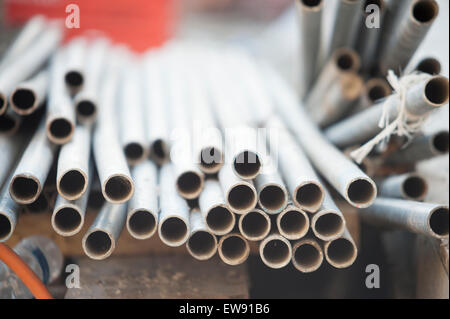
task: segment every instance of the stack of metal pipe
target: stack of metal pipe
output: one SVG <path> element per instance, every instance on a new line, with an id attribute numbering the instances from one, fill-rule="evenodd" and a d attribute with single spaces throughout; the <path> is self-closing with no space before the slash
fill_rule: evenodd
<path id="1" fill-rule="evenodd" d="M 425 136 L 415 139 L 406 148 L 390 150 L 389 156 L 380 155 L 381 163 L 370 171 L 349 159 L 345 149 L 377 134 L 377 127 L 370 126 L 377 114 L 378 106 L 370 104 L 381 95 L 389 95 L 391 91 L 384 81 L 367 81 L 371 88 L 364 90 L 358 53 L 347 48 L 338 48 L 314 85 L 304 91 L 309 95 L 304 108 L 295 90 L 269 65 L 235 46 L 206 43 L 173 41 L 160 48 L 137 54 L 122 46 L 114 45 L 104 38 L 77 38 L 61 45 L 61 29 L 52 22 L 43 20 L 44 27 L 32 19 L 14 43 L 0 67 L 1 124 L 7 119 L 17 119 L 17 127 L 0 131 L 0 144 L 3 150 L 0 171 L 0 241 L 7 241 L 13 234 L 21 214 L 26 212 L 52 210 L 51 225 L 59 236 L 73 236 L 81 231 L 88 211 L 98 214 L 82 239 L 83 251 L 92 259 L 103 260 L 112 254 L 124 229 L 137 240 L 149 240 L 158 235 L 163 244 L 172 247 L 186 246 L 188 253 L 198 260 L 207 260 L 217 254 L 225 264 L 238 265 L 244 263 L 251 252 L 252 242 L 258 243 L 261 262 L 276 270 L 291 264 L 302 273 L 314 272 L 326 261 L 335 268 L 348 268 L 356 261 L 358 248 L 347 226 L 345 215 L 335 204 L 335 200 L 346 200 L 366 220 L 398 227 L 440 238 L 448 237 L 448 206 L 410 202 L 424 200 L 427 189 L 426 182 L 420 175 L 404 172 L 395 176 L 379 176 L 377 167 L 389 167 L 419 158 L 423 159 L 448 151 L 448 133 L 432 137 Z M 448 78 L 431 76 L 414 87 L 406 95 L 407 110 L 419 115 L 426 114 L 448 103 Z M 302 15 L 319 11 L 322 1 L 302 1 L 303 5 L 319 8 L 302 11 Z M 350 113 L 351 118 L 322 131 L 314 121 L 324 127 Z M 351 112 L 351 102 L 362 95 L 361 112 Z M 387 98 L 393 113 L 400 99 L 395 93 Z M 364 123 L 364 133 L 356 133 L 346 126 Z M 354 120 L 367 112 L 375 113 L 368 119 Z M 314 113 L 308 114 L 315 106 L 328 108 Z M 330 94 L 324 103 L 322 89 Z M 34 33 L 41 34 L 25 42 Z M 44 28 L 31 33 L 30 28 Z"/>

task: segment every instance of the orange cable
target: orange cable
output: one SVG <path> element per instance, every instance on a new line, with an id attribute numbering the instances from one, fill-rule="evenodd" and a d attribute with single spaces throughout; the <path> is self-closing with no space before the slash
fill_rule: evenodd
<path id="1" fill-rule="evenodd" d="M 39 278 L 17 254 L 11 249 L 7 246 L 0 242 L 0 260 L 4 262 L 23 282 L 28 288 L 35 297 L 37 299 L 54 299 L 50 293 L 47 288 L 42 282 Z"/>

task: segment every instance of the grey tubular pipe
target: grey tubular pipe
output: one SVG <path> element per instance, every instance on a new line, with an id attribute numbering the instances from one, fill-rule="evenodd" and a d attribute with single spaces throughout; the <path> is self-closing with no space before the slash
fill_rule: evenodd
<path id="1" fill-rule="evenodd" d="M 73 201 L 79 199 L 86 192 L 89 181 L 90 158 L 91 144 L 91 130 L 89 127 L 80 126 L 76 127 L 73 139 L 62 147 L 58 157 L 58 161 L 56 185 L 59 194 L 67 200 Z"/>
<path id="2" fill-rule="evenodd" d="M 289 240 L 298 240 L 304 237 L 308 233 L 310 226 L 310 222 L 308 214 L 294 205 L 290 205 L 276 217 L 276 222 L 278 231 L 281 235 Z"/>
<path id="3" fill-rule="evenodd" d="M 323 241 L 328 241 L 336 239 L 343 235 L 346 227 L 346 222 L 344 216 L 339 208 L 337 207 L 328 191 L 326 191 L 324 201 L 320 210 L 315 214 L 311 218 L 311 228 L 315 236 L 319 239 Z"/>
<path id="4" fill-rule="evenodd" d="M 258 241 L 262 240 L 268 236 L 271 230 L 271 221 L 268 215 L 263 211 L 259 209 L 254 209 L 249 212 L 243 215 L 239 216 L 238 226 L 239 230 L 243 237 L 250 241 Z"/>
<path id="5" fill-rule="evenodd" d="M 332 29 L 332 33 L 330 37 L 330 44 L 328 50 L 328 58 L 338 49 L 345 47 L 353 47 L 358 29 L 358 24 L 360 20 L 360 14 L 363 3 L 363 0 L 339 0 L 336 11 L 335 16 L 335 21 Z"/>
<path id="6" fill-rule="evenodd" d="M 160 206 L 161 210 L 159 218 L 158 231 L 161 240 L 167 245 L 173 247 L 177 247 L 183 245 L 188 240 L 190 232 L 189 213 L 189 208 L 185 200 L 181 197 L 179 195 L 176 189 L 175 180 L 172 164 L 165 164 L 160 171 Z"/>
<path id="7" fill-rule="evenodd" d="M 42 192 L 43 186 L 52 165 L 55 153 L 56 147 L 49 142 L 46 135 L 44 122 L 43 120 L 24 152 L 17 166 L 14 171 L 9 188 L 10 195 L 13 200 L 20 204 L 30 204 L 34 202 Z"/>
<path id="8" fill-rule="evenodd" d="M 256 207 L 257 203 L 257 194 L 256 190 L 252 181 L 245 180 L 241 179 L 234 174 L 232 166 L 230 163 L 226 163 L 219 172 L 219 181 L 224 194 L 225 200 L 227 204 L 233 212 L 241 215 L 247 213 Z"/>
<path id="9" fill-rule="evenodd" d="M 436 157 L 447 155 L 449 152 L 449 131 L 440 131 L 435 133 L 420 136 L 413 140 L 407 147 L 396 152 L 388 156 L 385 162 L 390 165 L 398 165 L 413 164 Z"/>
<path id="10" fill-rule="evenodd" d="M 0 136 L 10 137 L 11 136 L 15 135 L 20 128 L 22 124 L 22 117 L 18 115 L 10 109 L 9 109 L 2 115 L 0 115 Z"/>
<path id="11" fill-rule="evenodd" d="M 303 273 L 311 273 L 317 271 L 323 263 L 323 253 L 322 248 L 317 240 L 310 238 L 305 238 L 293 244 L 292 251 L 292 262 L 295 268 L 299 271 Z"/>
<path id="12" fill-rule="evenodd" d="M 68 200 L 62 196 L 58 195 L 53 212 L 51 220 L 52 226 L 56 233 L 65 237 L 74 236 L 80 232 L 84 224 L 85 216 L 88 204 L 90 186 L 92 182 L 93 174 L 93 167 L 91 166 L 88 173 L 87 178 L 89 181 L 85 191 L 83 195 L 75 200 Z"/>
<path id="13" fill-rule="evenodd" d="M 126 160 L 119 142 L 118 130 L 118 126 L 116 122 L 115 109 L 117 100 L 116 95 L 119 83 L 118 80 L 119 75 L 118 66 L 113 56 L 109 63 L 109 68 L 101 87 L 100 94 L 100 100 L 102 104 L 99 110 L 99 117 L 93 137 L 93 152 L 100 181 L 103 195 L 108 202 L 116 204 L 126 202 L 133 196 L 134 190 L 134 184 Z"/>
<path id="14" fill-rule="evenodd" d="M 65 47 L 66 53 L 66 62 L 64 68 L 64 81 L 69 92 L 73 95 L 79 92 L 83 87 L 85 83 L 85 71 L 86 63 L 87 43 L 87 39 L 81 37 L 77 37 L 69 42 Z"/>
<path id="15" fill-rule="evenodd" d="M 11 109 L 15 112 L 20 115 L 27 115 L 31 114 L 37 110 L 38 108 L 42 106 L 46 98 L 48 89 L 49 81 L 49 73 L 47 69 L 44 69 L 30 79 L 22 82 L 16 86 L 15 90 L 11 93 L 9 101 Z"/>
<path id="16" fill-rule="evenodd" d="M 58 24 L 49 24 L 48 28 L 38 36 L 38 38 L 19 56 L 13 60 L 4 68 L 0 74 L 0 115 L 6 112 L 8 98 L 15 86 L 28 78 L 38 71 L 41 66 L 48 60 L 51 54 L 55 51 L 61 40 L 62 36 L 62 31 Z"/>
<path id="17" fill-rule="evenodd" d="M 273 269 L 279 269 L 283 268 L 288 265 L 291 260 L 292 256 L 292 248 L 291 244 L 287 239 L 282 236 L 278 234 L 274 233 L 265 238 L 260 244 L 259 249 L 259 253 L 262 260 L 265 265 Z"/>
<path id="18" fill-rule="evenodd" d="M 219 236 L 227 234 L 233 230 L 236 222 L 236 217 L 226 203 L 222 189 L 218 181 L 210 179 L 205 181 L 205 186 L 199 198 L 199 204 L 202 215 L 205 222 L 208 227 L 214 234 Z"/>
<path id="19" fill-rule="evenodd" d="M 170 157 L 169 128 L 167 108 L 167 102 L 166 98 L 167 94 L 166 87 L 162 82 L 163 72 L 160 65 L 161 53 L 151 52 L 149 56 L 145 61 L 144 72 L 144 86 L 145 102 L 147 106 L 146 118 L 147 126 L 147 136 L 149 143 L 149 151 L 150 157 L 156 164 L 161 165 L 169 161 Z"/>
<path id="20" fill-rule="evenodd" d="M 220 257 L 223 262 L 229 265 L 234 266 L 239 265 L 243 263 L 247 260 L 250 253 L 250 247 L 246 239 L 239 234 L 235 233 L 231 233 L 221 237 L 219 241 L 218 248 L 218 252 Z"/>
<path id="21" fill-rule="evenodd" d="M 64 70 L 65 56 L 64 51 L 60 50 L 52 57 L 50 72 L 50 83 L 48 97 L 46 120 L 47 134 L 50 141 L 59 145 L 65 144 L 71 140 L 74 132 L 76 119 L 75 118 L 75 113 L 72 99 L 65 87 L 64 80 Z"/>
<path id="22" fill-rule="evenodd" d="M 423 200 L 426 196 L 428 192 L 428 185 L 425 179 L 421 176 L 415 173 L 408 173 L 406 174 L 390 176 L 383 180 L 377 183 L 379 191 L 379 195 L 382 197 L 404 199 L 408 200 L 419 201 Z"/>
<path id="23" fill-rule="evenodd" d="M 406 13 L 402 15 L 401 20 L 388 40 L 383 52 L 381 54 L 381 70 L 386 73 L 389 70 L 393 70 L 396 72 L 400 72 L 406 68 L 410 60 L 425 37 L 439 14 L 439 6 L 437 2 L 433 0 L 416 0 L 410 2 Z"/>
<path id="24" fill-rule="evenodd" d="M 358 250 L 354 241 L 351 235 L 347 229 L 346 229 L 341 237 L 337 239 L 327 242 L 323 243 L 323 249 L 325 257 L 328 263 L 335 268 L 340 269 L 348 268 L 355 263 L 358 254 Z"/>
<path id="25" fill-rule="evenodd" d="M 5 183 L 0 193 L 0 242 L 6 242 L 12 235 L 15 229 L 19 215 L 21 209 L 19 204 L 16 203 L 11 197 L 9 190 L 9 183 Z"/>
<path id="26" fill-rule="evenodd" d="M 302 70 L 301 75 L 301 86 L 300 93 L 302 97 L 306 96 L 308 91 L 310 90 L 317 74 L 318 60 L 320 53 L 320 49 L 321 29 L 323 9 L 325 0 L 297 0 L 296 3 L 300 26 L 300 53 Z"/>
<path id="27" fill-rule="evenodd" d="M 190 214 L 190 235 L 186 245 L 187 249 L 191 256 L 198 260 L 202 261 L 207 260 L 211 258 L 216 254 L 218 246 L 217 239 L 215 235 L 211 232 L 205 223 L 201 213 L 198 209 L 193 209 Z"/>
<path id="28" fill-rule="evenodd" d="M 109 47 L 108 41 L 104 39 L 99 39 L 94 41 L 88 46 L 86 54 L 86 61 L 84 71 L 84 84 L 81 90 L 74 98 L 77 121 L 82 124 L 90 124 L 94 122 L 98 115 L 98 108 L 100 103 L 99 98 L 99 93 L 102 75 L 105 68 L 105 63 L 107 51 Z"/>
<path id="29" fill-rule="evenodd" d="M 415 71 L 417 71 L 425 73 L 432 75 L 436 75 L 440 74 L 442 70 L 442 66 L 439 60 L 435 58 L 431 57 L 427 58 L 425 58 L 421 60 L 415 68 Z"/>
<path id="30" fill-rule="evenodd" d="M 266 126 L 278 134 L 279 140 L 271 139 L 270 143 L 270 147 L 273 154 L 278 154 L 278 157 L 280 170 L 286 182 L 287 187 L 294 203 L 301 209 L 310 213 L 315 213 L 321 207 L 324 197 L 324 191 L 319 178 L 313 168 L 309 160 L 292 136 L 287 130 L 281 120 L 274 116 Z"/>
<path id="31" fill-rule="evenodd" d="M 341 48 L 334 52 L 330 59 L 323 69 L 306 100 L 305 105 L 313 120 L 321 126 L 326 126 L 336 121 L 346 113 L 361 93 L 363 82 L 361 78 L 357 73 L 360 68 L 360 59 L 357 53 L 351 49 Z"/>
<path id="32" fill-rule="evenodd" d="M 135 191 L 133 196 L 130 200 L 128 205 L 127 226 L 128 231 L 134 238 L 142 240 L 147 239 L 153 236 L 157 230 L 159 209 L 158 198 L 157 168 L 155 164 L 147 160 L 137 165 L 132 168 L 132 175 L 135 186 Z"/>
<path id="33" fill-rule="evenodd" d="M 367 222 L 372 224 L 389 228 L 398 228 L 407 230 L 414 233 L 421 234 L 431 237 L 442 239 L 448 238 L 449 230 L 449 208 L 445 205 L 417 202 L 398 199 L 382 198 L 378 198 L 371 207 L 360 211 L 359 213 L 362 219 Z"/>
<path id="34" fill-rule="evenodd" d="M 266 213 L 271 214 L 277 214 L 284 210 L 288 203 L 288 193 L 285 185 L 279 173 L 277 172 L 270 172 L 264 173 L 258 175 L 255 180 L 255 186 L 257 190 L 258 196 L 258 202 L 260 206 Z"/>
<path id="35" fill-rule="evenodd" d="M 324 133 L 330 142 L 341 148 L 357 145 L 365 142 L 377 135 L 382 130 L 378 125 L 380 119 L 383 112 L 384 104 L 388 102 L 389 118 L 393 119 L 397 117 L 398 111 L 399 98 L 397 94 L 393 94 L 383 101 L 364 111 L 356 114 L 346 119 L 327 128 Z M 406 94 L 406 108 L 409 113 L 416 116 L 422 116 L 447 104 L 449 97 L 449 84 L 447 78 L 440 76 L 434 76 L 412 87 Z"/>
<path id="36" fill-rule="evenodd" d="M 370 107 L 374 105 L 381 100 L 385 99 L 392 94 L 392 90 L 388 82 L 381 78 L 372 78 L 365 83 L 363 87 L 362 93 L 357 105 L 352 111 L 353 114 L 357 113 Z"/>
<path id="37" fill-rule="evenodd" d="M 25 25 L 11 44 L 7 50 L 3 55 L 0 61 L 0 70 L 4 68 L 12 62 L 12 61 L 25 52 L 25 51 L 38 37 L 44 31 L 47 24 L 44 16 L 40 15 L 36 15 L 27 21 Z"/>
<path id="38" fill-rule="evenodd" d="M 365 207 L 370 206 L 376 196 L 377 191 L 374 182 L 353 163 L 349 160 L 336 148 L 329 143 L 319 130 L 312 122 L 301 104 L 297 99 L 293 90 L 280 78 L 278 74 L 267 67 L 266 70 L 266 77 L 270 82 L 271 93 L 278 108 L 278 112 L 285 122 L 287 126 L 298 140 L 312 163 L 333 187 L 352 205 L 356 207 Z"/>
<path id="39" fill-rule="evenodd" d="M 83 238 L 82 243 L 83 249 L 86 255 L 92 259 L 97 260 L 103 260 L 109 257 L 115 249 L 119 238 L 124 228 L 126 220 L 126 204 L 116 204 L 106 203 L 98 214 L 95 220 Z"/>
<path id="40" fill-rule="evenodd" d="M 123 75 L 123 80 L 121 84 L 120 99 L 117 106 L 119 117 L 119 133 L 123 150 L 129 165 L 135 165 L 145 160 L 148 156 L 148 146 L 146 134 L 146 130 L 143 116 L 144 112 L 141 84 L 137 67 L 137 64 L 133 61 L 134 57 L 130 55 L 129 59 L 125 63 L 127 67 Z"/>

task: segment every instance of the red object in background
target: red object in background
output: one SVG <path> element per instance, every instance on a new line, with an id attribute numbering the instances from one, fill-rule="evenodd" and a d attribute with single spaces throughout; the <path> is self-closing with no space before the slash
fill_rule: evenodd
<path id="1" fill-rule="evenodd" d="M 99 30 L 115 42 L 128 44 L 133 50 L 141 52 L 149 48 L 162 45 L 173 34 L 175 17 L 175 0 L 4 0 L 5 14 L 4 20 L 7 25 L 18 25 L 22 24 L 33 15 L 42 14 L 50 18 L 60 18 L 65 20 L 69 13 L 65 13 L 68 4 L 77 4 L 80 10 L 80 29 L 65 29 L 68 38 L 93 30 Z"/>

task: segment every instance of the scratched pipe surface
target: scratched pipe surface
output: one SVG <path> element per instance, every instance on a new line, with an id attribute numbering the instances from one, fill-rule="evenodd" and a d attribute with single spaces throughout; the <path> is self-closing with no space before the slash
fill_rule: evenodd
<path id="1" fill-rule="evenodd" d="M 332 143 L 341 148 L 357 145 L 365 142 L 377 135 L 382 130 L 378 125 L 383 112 L 384 103 L 388 103 L 386 107 L 388 111 L 390 119 L 395 119 L 398 115 L 398 105 L 400 102 L 397 94 L 393 94 L 384 101 L 380 102 L 372 107 L 362 112 L 358 113 L 331 126 L 325 130 L 324 134 Z M 427 114 L 442 107 L 448 103 L 449 95 L 448 79 L 442 76 L 433 76 L 413 86 L 406 94 L 406 109 L 411 115 L 422 116 Z"/>
<path id="2" fill-rule="evenodd" d="M 82 37 L 78 37 L 71 40 L 65 47 L 66 53 L 64 76 L 64 81 L 69 92 L 73 95 L 77 94 L 82 89 L 85 84 L 85 69 L 86 65 L 87 43 L 87 39 Z"/>
<path id="3" fill-rule="evenodd" d="M 74 136 L 71 141 L 62 147 L 58 158 L 57 179 L 57 189 L 59 194 L 67 200 L 76 200 L 83 196 L 87 189 L 89 182 L 88 177 L 90 166 L 91 136 L 91 129 L 83 126 L 78 126 L 75 130 Z"/>
<path id="4" fill-rule="evenodd" d="M 48 25 L 45 31 L 40 34 L 26 49 L 23 53 L 16 57 L 4 67 L 0 73 L 0 115 L 6 112 L 8 97 L 17 85 L 31 76 L 41 68 L 44 63 L 48 60 L 51 54 L 55 51 L 61 40 L 62 36 L 62 29 L 57 25 L 52 23 Z"/>
<path id="5" fill-rule="evenodd" d="M 20 204 L 30 204 L 34 202 L 42 192 L 43 186 L 52 165 L 56 149 L 55 145 L 48 141 L 45 130 L 45 124 L 43 120 L 30 142 L 27 146 L 17 166 L 14 171 L 9 188 L 11 198 Z"/>
<path id="6" fill-rule="evenodd" d="M 29 115 L 36 111 L 38 108 L 42 106 L 46 98 L 49 84 L 49 73 L 47 69 L 44 69 L 30 79 L 28 79 L 18 84 L 13 91 L 10 96 L 9 101 L 11 109 L 18 114 L 23 116 L 25 115 Z"/>
<path id="7" fill-rule="evenodd" d="M 120 141 L 129 165 L 135 165 L 145 160 L 148 156 L 148 147 L 145 124 L 143 115 L 145 111 L 141 83 L 138 70 L 138 65 L 132 60 L 136 58 L 130 54 L 123 60 L 126 67 L 123 73 L 123 81 L 121 81 L 121 89 L 119 95 L 119 102 L 117 107 Z"/>
<path id="8" fill-rule="evenodd" d="M 237 233 L 232 233 L 221 237 L 218 246 L 218 250 L 219 256 L 223 262 L 229 265 L 234 266 L 239 265 L 243 263 L 247 260 L 250 253 L 250 247 L 247 241 L 244 237 Z"/>
<path id="9" fill-rule="evenodd" d="M 183 245 L 188 240 L 190 232 L 189 213 L 189 208 L 185 200 L 177 193 L 175 182 L 175 175 L 173 169 L 172 164 L 165 164 L 160 170 L 160 206 L 161 210 L 159 218 L 158 232 L 161 239 L 167 246 L 176 247 Z"/>
<path id="10" fill-rule="evenodd" d="M 341 237 L 337 239 L 323 243 L 323 248 L 324 254 L 327 261 L 330 265 L 338 269 L 342 269 L 347 268 L 354 264 L 356 260 L 358 254 L 358 250 L 354 241 L 347 229 L 346 229 Z"/>
<path id="11" fill-rule="evenodd" d="M 288 265 L 291 260 L 292 256 L 292 247 L 290 242 L 285 238 L 279 234 L 273 233 L 267 237 L 260 243 L 259 248 L 259 252 L 261 259 L 265 265 L 273 269 L 279 269 L 283 268 Z"/>
<path id="12" fill-rule="evenodd" d="M 387 157 L 386 163 L 390 165 L 398 165 L 413 164 L 440 156 L 443 156 L 449 153 L 449 131 L 440 131 L 435 133 L 420 136 L 413 140 L 406 148 L 398 150 Z"/>
<path id="13" fill-rule="evenodd" d="M 324 195 L 324 190 L 317 175 L 307 157 L 279 118 L 274 116 L 267 124 L 267 127 L 275 131 L 279 139 L 270 139 L 270 147 L 273 154 L 278 154 L 278 157 L 280 170 L 286 182 L 287 187 L 294 203 L 301 209 L 314 214 L 320 207 L 323 201 Z"/>
<path id="14" fill-rule="evenodd" d="M 350 108 L 355 101 L 360 96 L 363 84 L 361 77 L 357 74 L 361 64 L 359 56 L 355 51 L 346 48 L 342 48 L 335 51 L 321 72 L 305 102 L 305 105 L 312 119 L 321 126 L 326 126 L 340 119 Z"/>
<path id="15" fill-rule="evenodd" d="M 163 76 L 163 70 L 160 63 L 161 58 L 159 53 L 151 51 L 145 60 L 144 65 L 144 97 L 147 108 L 146 116 L 147 128 L 147 135 L 149 142 L 149 151 L 151 159 L 157 164 L 162 165 L 170 160 L 169 125 L 167 107 L 167 89 L 162 80 Z"/>
<path id="16" fill-rule="evenodd" d="M 99 98 L 99 93 L 102 76 L 105 66 L 106 55 L 109 47 L 108 41 L 104 39 L 97 39 L 88 45 L 86 56 L 86 61 L 84 71 L 84 84 L 80 91 L 75 95 L 74 99 L 77 121 L 82 124 L 89 124 L 94 122 L 98 115 L 98 108 L 100 103 Z"/>
<path id="17" fill-rule="evenodd" d="M 257 194 L 256 190 L 252 181 L 246 180 L 241 179 L 234 174 L 232 166 L 230 163 L 226 163 L 219 172 L 219 180 L 221 187 L 223 191 L 226 202 L 232 211 L 237 214 L 241 215 L 247 213 L 256 207 L 257 203 Z"/>
<path id="18" fill-rule="evenodd" d="M 274 101 L 278 108 L 278 111 L 287 126 L 300 143 L 303 149 L 313 164 L 321 174 L 350 204 L 356 207 L 369 207 L 376 197 L 376 187 L 373 181 L 342 153 L 328 142 L 317 127 L 312 122 L 302 105 L 298 100 L 294 92 L 280 77 L 275 71 L 266 66 L 265 71 L 265 77 L 268 81 L 268 88 L 270 88 Z"/>
<path id="19" fill-rule="evenodd" d="M 278 231 L 281 235 L 289 240 L 298 240 L 304 237 L 308 233 L 310 226 L 310 222 L 308 214 L 294 205 L 288 205 L 284 211 L 277 215 L 276 222 L 277 227 Z"/>
<path id="20" fill-rule="evenodd" d="M 65 144 L 70 141 L 74 132 L 76 119 L 73 102 L 68 92 L 65 87 L 64 78 L 65 53 L 63 50 L 59 50 L 52 58 L 50 70 L 50 84 L 49 88 L 46 119 L 47 133 L 49 140 L 54 143 L 60 145 Z"/>
<path id="21" fill-rule="evenodd" d="M 406 13 L 402 15 L 401 20 L 396 28 L 391 34 L 389 39 L 386 39 L 387 43 L 381 55 L 381 69 L 385 74 L 389 70 L 394 70 L 395 73 L 400 72 L 406 68 L 414 54 L 424 39 L 439 14 L 439 6 L 437 2 L 433 0 L 416 0 L 409 3 Z"/>
<path id="22" fill-rule="evenodd" d="M 116 247 L 118 239 L 124 228 L 126 221 L 126 204 L 116 204 L 106 203 L 98 214 L 95 220 L 83 238 L 82 243 L 83 249 L 86 255 L 92 259 L 97 260 L 103 260 L 111 256 Z"/>
<path id="23" fill-rule="evenodd" d="M 320 49 L 321 29 L 323 9 L 325 1 L 319 0 L 297 0 L 296 3 L 300 26 L 300 52 L 302 72 L 300 73 L 301 77 L 301 84 L 300 93 L 302 97 L 306 96 L 308 91 L 310 90 L 317 74 L 318 60 L 320 53 Z"/>
<path id="24" fill-rule="evenodd" d="M 449 211 L 448 206 L 444 205 L 418 202 L 399 199 L 383 198 L 378 198 L 371 207 L 360 211 L 359 213 L 362 219 L 367 222 L 381 227 L 396 228 L 404 229 L 414 233 L 421 234 L 440 239 L 448 238 L 449 228 Z"/>
<path id="25" fill-rule="evenodd" d="M 127 226 L 128 231 L 134 238 L 142 240 L 147 239 L 153 236 L 157 230 L 159 209 L 158 198 L 157 168 L 155 164 L 147 160 L 137 165 L 132 168 L 132 175 L 135 186 L 135 191 L 133 196 L 130 200 L 128 205 Z"/>
<path id="26" fill-rule="evenodd" d="M 382 180 L 377 183 L 379 191 L 379 195 L 382 197 L 403 199 L 417 201 L 422 201 L 426 196 L 428 192 L 428 185 L 425 179 L 421 176 L 415 173 L 406 173 L 408 174 L 396 175 L 390 176 Z"/>
<path id="27" fill-rule="evenodd" d="M 239 215 L 238 226 L 239 230 L 243 237 L 250 241 L 258 241 L 262 240 L 269 235 L 271 228 L 271 221 L 268 215 L 263 211 L 259 209 L 254 209 L 249 212 L 243 215 Z"/>
<path id="28" fill-rule="evenodd" d="M 318 241 L 312 238 L 305 238 L 293 244 L 292 253 L 292 262 L 295 268 L 299 271 L 303 273 L 310 273 L 314 272 L 319 269 L 323 262 L 323 252 L 321 247 Z"/>
<path id="29" fill-rule="evenodd" d="M 236 222 L 236 218 L 234 214 L 230 209 L 225 200 L 222 189 L 218 181 L 210 179 L 205 181 L 205 185 L 203 191 L 200 195 L 199 200 L 199 204 L 201 212 L 207 226 L 214 234 L 219 236 L 227 234 L 233 230 Z"/>
<path id="30" fill-rule="evenodd" d="M 201 213 L 198 209 L 193 209 L 190 214 L 190 235 L 186 245 L 187 249 L 191 256 L 198 260 L 202 261 L 207 260 L 211 258 L 216 254 L 218 246 L 217 239 L 215 235 L 211 232 L 205 223 Z"/>

